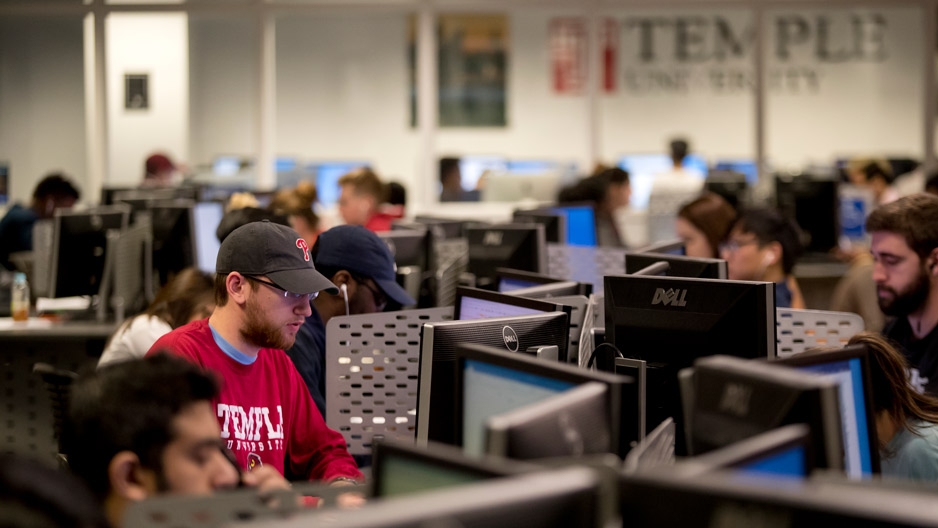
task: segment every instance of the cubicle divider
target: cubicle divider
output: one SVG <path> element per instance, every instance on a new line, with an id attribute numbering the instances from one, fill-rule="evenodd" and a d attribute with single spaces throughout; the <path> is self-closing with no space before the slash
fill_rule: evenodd
<path id="1" fill-rule="evenodd" d="M 617 248 L 582 246 L 574 246 L 558 244 L 548 244 L 548 265 L 547 274 L 554 277 L 593 284 L 593 292 L 603 292 L 603 277 L 607 275 L 621 275 L 625 273 L 625 248 Z"/>
<path id="2" fill-rule="evenodd" d="M 811 348 L 822 347 L 844 347 L 852 336 L 863 331 L 865 327 L 862 317 L 855 313 L 811 310 L 802 310 L 783 308 L 777 308 L 777 356 L 783 358 L 799 353 Z"/>
<path id="3" fill-rule="evenodd" d="M 351 453 L 355 455 L 371 454 L 371 439 L 376 436 L 412 442 L 415 437 L 421 327 L 425 323 L 453 320 L 453 306 L 436 308 L 336 317 L 329 320 L 326 330 L 326 420 L 330 427 L 341 432 L 347 441 Z"/>

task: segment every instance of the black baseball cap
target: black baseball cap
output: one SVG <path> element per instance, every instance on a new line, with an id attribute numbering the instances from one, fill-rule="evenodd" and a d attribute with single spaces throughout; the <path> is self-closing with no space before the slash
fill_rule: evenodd
<path id="1" fill-rule="evenodd" d="M 317 271 L 311 258 L 306 241 L 295 231 L 289 227 L 263 220 L 246 224 L 232 231 L 221 244 L 216 261 L 216 273 L 226 275 L 232 272 L 236 272 L 249 276 L 264 275 L 278 287 L 291 293 L 306 294 L 322 291 L 337 294 L 339 289 L 329 280 Z"/>

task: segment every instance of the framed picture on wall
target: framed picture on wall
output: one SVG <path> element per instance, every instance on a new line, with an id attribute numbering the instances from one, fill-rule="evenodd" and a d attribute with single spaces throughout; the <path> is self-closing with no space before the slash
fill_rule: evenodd
<path id="1" fill-rule="evenodd" d="M 149 78 L 148 74 L 125 74 L 125 109 L 132 110 L 144 110 L 149 108 L 149 93 L 148 84 Z"/>

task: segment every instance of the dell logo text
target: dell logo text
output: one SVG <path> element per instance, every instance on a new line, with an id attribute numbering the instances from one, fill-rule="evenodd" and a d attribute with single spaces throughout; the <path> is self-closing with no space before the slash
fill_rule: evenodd
<path id="1" fill-rule="evenodd" d="M 502 244 L 503 237 L 503 233 L 500 231 L 485 231 L 482 242 L 483 245 L 492 246 L 497 246 Z"/>
<path id="2" fill-rule="evenodd" d="M 519 348 L 519 340 L 517 335 L 515 331 L 509 326 L 504 326 L 502 332 L 502 337 L 507 349 L 512 352 L 517 352 Z"/>
<path id="3" fill-rule="evenodd" d="M 685 299 L 687 291 L 686 289 L 670 289 L 657 288 L 652 301 L 652 305 L 660 304 L 681 307 L 686 306 L 686 301 Z"/>

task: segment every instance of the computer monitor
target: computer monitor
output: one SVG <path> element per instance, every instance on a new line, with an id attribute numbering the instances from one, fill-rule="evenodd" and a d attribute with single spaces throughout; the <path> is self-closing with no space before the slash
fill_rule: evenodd
<path id="1" fill-rule="evenodd" d="M 560 186 L 561 175 L 555 172 L 532 175 L 501 173 L 494 173 L 488 176 L 481 194 L 483 201 L 492 202 L 514 202 L 524 200 L 530 200 L 538 202 L 553 202 L 557 197 Z"/>
<path id="2" fill-rule="evenodd" d="M 571 307 L 546 301 L 509 295 L 476 288 L 458 287 L 456 291 L 456 297 L 454 319 L 459 320 L 473 320 L 485 318 L 496 318 L 529 315 L 560 311 L 570 312 Z"/>
<path id="3" fill-rule="evenodd" d="M 469 247 L 469 257 L 468 272 L 475 274 L 476 286 L 487 289 L 494 289 L 496 268 L 503 267 L 539 273 L 546 271 L 547 265 L 547 252 L 544 226 L 537 224 L 502 224 L 496 225 L 467 227 L 465 231 Z"/>
<path id="4" fill-rule="evenodd" d="M 739 158 L 735 159 L 723 158 L 717 160 L 711 169 L 718 171 L 728 171 L 743 174 L 745 178 L 745 182 L 751 185 L 755 185 L 758 181 L 758 165 L 754 159 Z"/>
<path id="5" fill-rule="evenodd" d="M 597 238 L 594 206 L 592 204 L 568 205 L 551 207 L 549 210 L 555 212 L 559 212 L 565 215 L 566 219 L 567 234 L 566 239 L 562 243 L 575 246 L 597 246 Z"/>
<path id="6" fill-rule="evenodd" d="M 149 208 L 149 213 L 152 219 L 153 233 L 153 269 L 158 273 L 160 286 L 166 284 L 172 276 L 187 267 L 196 265 L 197 254 L 195 228 L 193 220 L 193 213 L 196 203 L 189 202 Z M 210 242 L 203 242 L 206 246 L 205 252 L 210 251 L 209 247 Z M 200 236 L 198 240 L 202 240 L 205 236 Z"/>
<path id="7" fill-rule="evenodd" d="M 428 263 L 430 242 L 428 239 L 429 231 L 425 229 L 414 229 L 401 226 L 392 226 L 393 230 L 376 233 L 388 247 L 398 268 L 410 266 L 417 266 L 423 270 L 427 269 Z"/>
<path id="8" fill-rule="evenodd" d="M 685 248 L 683 239 L 677 238 L 653 243 L 635 250 L 634 253 L 653 253 L 675 255 L 685 255 Z"/>
<path id="9" fill-rule="evenodd" d="M 107 231 L 127 229 L 131 210 L 125 205 L 115 205 L 96 208 L 90 211 L 76 212 L 69 210 L 56 210 L 54 214 L 49 296 L 55 298 L 77 296 L 93 296 L 99 293 L 105 267 L 105 257 L 107 253 Z"/>
<path id="10" fill-rule="evenodd" d="M 603 383 L 590 382 L 569 389 L 540 401 L 504 413 L 491 416 L 485 421 L 485 449 L 488 454 L 515 459 L 532 459 L 580 456 L 603 453 L 616 453 L 618 449 L 613 440 L 611 429 L 608 390 Z"/>
<path id="11" fill-rule="evenodd" d="M 315 176 L 318 202 L 325 207 L 330 207 L 336 204 L 340 195 L 341 191 L 338 181 L 342 176 L 356 169 L 369 166 L 369 163 L 360 161 L 337 161 L 333 162 L 320 162 L 311 164 L 307 166 L 307 172 Z"/>
<path id="12" fill-rule="evenodd" d="M 502 174 L 507 171 L 508 163 L 506 158 L 500 156 L 486 155 L 467 155 L 459 157 L 459 163 L 462 187 L 467 191 L 476 190 L 479 178 L 487 171 L 489 175 L 496 174 Z"/>
<path id="13" fill-rule="evenodd" d="M 220 243 L 216 235 L 217 228 L 224 214 L 224 205 L 219 202 L 199 202 L 193 205 L 192 212 L 193 241 L 195 248 L 195 265 L 205 273 L 214 274 L 216 270 L 217 255 L 220 248 Z"/>
<path id="14" fill-rule="evenodd" d="M 704 186 L 705 190 L 716 194 L 720 196 L 725 200 L 734 208 L 738 210 L 746 203 L 749 185 L 746 174 L 729 170 L 719 170 L 715 169 L 710 171 Z"/>
<path id="15" fill-rule="evenodd" d="M 677 374 L 680 369 L 691 366 L 697 358 L 718 354 L 725 354 L 748 358 L 770 358 L 776 355 L 776 316 L 773 283 L 759 282 L 626 275 L 605 277 L 605 319 L 606 341 L 618 348 L 625 357 L 646 360 L 647 430 L 651 430 L 668 417 L 673 417 L 677 425 L 679 454 L 683 452 L 683 425 Z"/>
<path id="16" fill-rule="evenodd" d="M 811 374 L 775 364 L 726 356 L 712 356 L 694 362 L 691 387 L 692 414 L 687 420 L 688 451 L 696 456 L 781 426 L 796 423 L 806 424 L 810 427 L 811 445 L 817 467 L 843 471 L 844 459 L 838 383 L 829 377 Z"/>
<path id="17" fill-rule="evenodd" d="M 554 277 L 548 275 L 507 268 L 496 268 L 495 273 L 496 278 L 497 290 L 502 293 L 509 293 L 518 290 L 558 283 L 569 283 L 566 279 Z M 583 295 L 588 297 L 592 292 L 592 284 L 579 282 L 577 290 L 573 293 L 565 293 L 562 295 Z"/>
<path id="18" fill-rule="evenodd" d="M 414 219 L 415 222 L 426 226 L 434 232 L 434 236 L 439 239 L 446 239 L 459 238 L 463 236 L 463 229 L 468 220 L 464 220 L 417 215 Z"/>
<path id="19" fill-rule="evenodd" d="M 810 428 L 804 424 L 791 424 L 768 431 L 701 455 L 686 459 L 687 471 L 697 474 L 723 469 L 734 469 L 746 473 L 802 478 L 809 477 L 814 468 L 810 439 Z"/>
<path id="20" fill-rule="evenodd" d="M 561 164 L 557 161 L 543 160 L 519 160 L 508 160 L 506 168 L 507 172 L 514 174 L 539 174 L 558 171 L 562 170 Z"/>
<path id="21" fill-rule="evenodd" d="M 566 215 L 561 212 L 555 212 L 543 209 L 535 209 L 533 210 L 514 210 L 512 219 L 513 223 L 521 224 L 530 223 L 536 223 L 544 225 L 545 231 L 545 241 L 551 243 L 566 243 L 568 230 Z"/>
<path id="22" fill-rule="evenodd" d="M 9 164 L 5 162 L 0 162 L 0 205 L 6 205 L 9 198 Z"/>
<path id="23" fill-rule="evenodd" d="M 663 154 L 634 154 L 621 157 L 618 164 L 620 168 L 629 172 L 629 180 L 631 191 L 630 206 L 635 209 L 643 210 L 647 208 L 650 194 L 652 189 L 655 177 L 659 174 L 673 170 L 673 163 L 669 155 Z M 703 179 L 707 176 L 708 168 L 706 160 L 699 155 L 691 154 L 684 158 L 683 168 Z"/>
<path id="24" fill-rule="evenodd" d="M 565 311 L 533 315 L 424 324 L 421 330 L 421 349 L 419 371 L 417 420 L 416 431 L 418 443 L 425 443 L 429 440 L 450 444 L 458 443 L 452 413 L 454 403 L 455 349 L 460 343 L 475 343 L 503 349 L 515 353 L 525 353 L 532 348 L 557 345 L 559 357 L 567 358 L 569 317 Z"/>
<path id="25" fill-rule="evenodd" d="M 864 345 L 851 345 L 839 350 L 798 354 L 788 358 L 776 360 L 776 363 L 793 367 L 800 370 L 827 375 L 838 381 L 841 414 L 840 412 L 844 444 L 844 466 L 847 476 L 853 478 L 863 478 L 880 472 L 878 441 L 873 404 L 868 351 Z"/>
<path id="26" fill-rule="evenodd" d="M 526 466 L 503 460 L 472 458 L 466 456 L 462 450 L 448 445 L 433 442 L 423 447 L 380 439 L 373 444 L 372 455 L 372 481 L 374 497 L 392 497 L 460 485 L 468 483 L 519 474 L 531 469 Z"/>
<path id="27" fill-rule="evenodd" d="M 579 295 L 583 295 L 583 291 L 586 284 L 573 281 L 562 281 L 553 283 L 533 286 L 527 288 L 517 289 L 509 293 L 509 295 L 534 299 L 548 299 L 556 297 L 561 297 Z M 591 290 L 593 285 L 588 285 Z"/>
<path id="28" fill-rule="evenodd" d="M 717 279 L 727 279 L 727 264 L 725 260 L 719 259 L 678 256 L 660 253 L 640 253 L 626 252 L 625 257 L 625 274 L 631 274 L 647 267 L 657 262 L 667 262 L 669 266 L 667 276 L 678 277 Z"/>
<path id="29" fill-rule="evenodd" d="M 594 382 L 605 386 L 605 420 L 609 428 L 601 433 L 609 435 L 603 439 L 591 439 L 591 445 L 605 447 L 612 452 L 624 457 L 632 441 L 637 441 L 638 406 L 637 391 L 633 378 L 583 369 L 570 365 L 540 361 L 524 355 L 512 354 L 485 346 L 462 344 L 456 350 L 455 402 L 450 410 L 455 431 L 455 445 L 462 445 L 467 454 L 478 455 L 485 451 L 486 422 L 489 418 L 536 403 L 541 402 L 575 387 Z M 538 452 L 566 451 L 566 446 L 540 446 Z"/>
<path id="30" fill-rule="evenodd" d="M 231 177 L 237 175 L 240 171 L 245 162 L 240 156 L 234 155 L 217 155 L 212 162 L 212 170 L 215 176 L 224 177 Z"/>
<path id="31" fill-rule="evenodd" d="M 826 253 L 839 244 L 839 214 L 838 183 L 835 179 L 817 177 L 809 175 L 800 175 L 792 177 L 776 176 L 776 193 L 778 210 L 785 216 L 796 221 L 799 227 L 809 237 L 805 248 L 807 252 Z"/>

